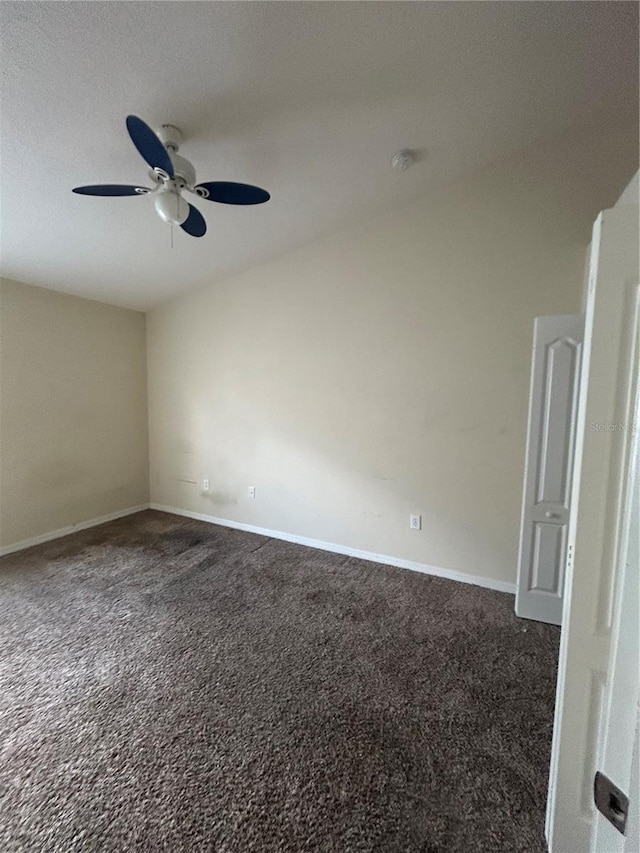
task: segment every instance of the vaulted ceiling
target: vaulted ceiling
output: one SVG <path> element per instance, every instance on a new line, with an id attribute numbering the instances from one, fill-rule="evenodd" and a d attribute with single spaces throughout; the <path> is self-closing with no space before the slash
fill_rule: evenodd
<path id="1" fill-rule="evenodd" d="M 231 274 L 461 177 L 517 149 L 542 142 L 574 124 L 587 124 L 602 112 L 630 116 L 637 108 L 637 3 L 545 2 L 355 2 L 165 2 L 3 2 L 0 6 L 2 24 L 1 241 L 3 276 L 143 310 L 184 290 Z M 171 247 L 170 228 L 156 216 L 150 198 L 90 198 L 71 194 L 74 185 L 108 182 L 148 184 L 145 166 L 126 134 L 125 116 L 136 113 L 154 127 L 170 122 L 186 137 L 180 152 L 196 166 L 198 180 L 244 181 L 268 188 L 273 200 L 260 207 L 233 207 L 192 199 L 208 220 L 209 234 L 197 240 L 176 229 Z M 419 164 L 401 175 L 390 170 L 391 155 L 405 146 L 419 152 Z"/>

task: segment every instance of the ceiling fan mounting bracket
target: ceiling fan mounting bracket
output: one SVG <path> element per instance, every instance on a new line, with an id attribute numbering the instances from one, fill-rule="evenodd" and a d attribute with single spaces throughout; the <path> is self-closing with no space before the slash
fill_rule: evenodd
<path id="1" fill-rule="evenodd" d="M 157 132 L 158 137 L 166 148 L 172 153 L 177 153 L 183 141 L 183 135 L 177 127 L 169 124 L 163 124 Z"/>

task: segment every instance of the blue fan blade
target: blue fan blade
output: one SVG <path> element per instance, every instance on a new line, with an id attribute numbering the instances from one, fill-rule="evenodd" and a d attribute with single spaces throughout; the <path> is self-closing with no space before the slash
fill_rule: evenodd
<path id="1" fill-rule="evenodd" d="M 146 188 L 127 185 L 109 184 L 107 185 L 92 185 L 77 187 L 72 190 L 74 193 L 95 196 L 120 196 L 143 195 L 150 191 Z"/>
<path id="2" fill-rule="evenodd" d="M 195 237 L 202 237 L 206 232 L 207 228 L 205 220 L 201 214 L 193 205 L 189 204 L 190 212 L 188 218 L 180 226 L 185 232 Z"/>
<path id="3" fill-rule="evenodd" d="M 174 173 L 172 162 L 166 148 L 151 128 L 139 118 L 133 115 L 129 115 L 126 120 L 126 126 L 132 141 L 140 154 L 151 168 L 161 168 L 172 178 Z"/>
<path id="4" fill-rule="evenodd" d="M 231 182 L 206 182 L 195 187 L 196 192 L 204 198 L 225 204 L 240 205 L 252 205 L 264 203 L 270 199 L 270 195 L 266 190 L 250 185 Z"/>

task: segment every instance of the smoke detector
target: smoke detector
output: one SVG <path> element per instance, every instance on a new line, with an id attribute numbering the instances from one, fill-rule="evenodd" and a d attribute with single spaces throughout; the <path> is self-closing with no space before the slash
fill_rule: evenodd
<path id="1" fill-rule="evenodd" d="M 404 149 L 397 152 L 393 157 L 391 161 L 391 165 L 394 170 L 400 172 L 404 172 L 414 164 L 416 159 L 415 154 L 409 149 Z"/>

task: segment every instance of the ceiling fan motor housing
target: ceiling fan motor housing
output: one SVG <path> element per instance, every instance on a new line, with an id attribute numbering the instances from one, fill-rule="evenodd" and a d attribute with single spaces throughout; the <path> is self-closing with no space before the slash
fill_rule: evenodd
<path id="1" fill-rule="evenodd" d="M 169 150 L 169 154 L 174 168 L 174 180 L 183 186 L 194 187 L 196 180 L 196 174 L 193 165 L 183 157 Z"/>
<path id="2" fill-rule="evenodd" d="M 191 188 L 195 185 L 196 175 L 194 167 L 188 160 L 177 153 L 183 140 L 183 136 L 180 130 L 173 125 L 163 124 L 157 132 L 157 136 L 167 150 L 173 166 L 174 172 L 173 179 L 180 189 L 186 186 Z M 155 183 L 167 183 L 168 177 L 165 172 L 156 168 L 150 170 L 150 175 Z"/>
<path id="3" fill-rule="evenodd" d="M 156 184 L 164 183 L 166 184 L 169 180 L 173 180 L 180 189 L 184 187 L 192 188 L 195 184 L 196 180 L 196 174 L 193 165 L 185 158 L 170 150 L 168 151 L 174 170 L 174 174 L 172 179 L 162 170 L 157 168 L 149 170 L 149 175 Z"/>

